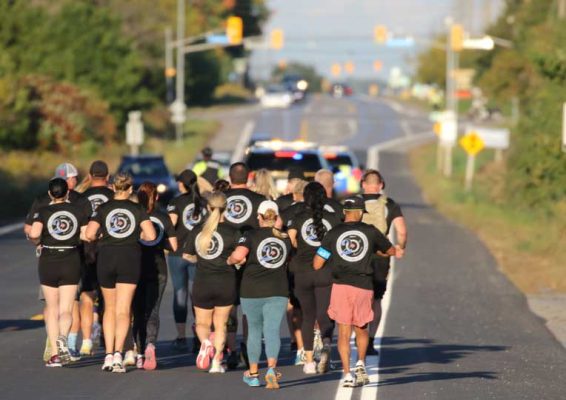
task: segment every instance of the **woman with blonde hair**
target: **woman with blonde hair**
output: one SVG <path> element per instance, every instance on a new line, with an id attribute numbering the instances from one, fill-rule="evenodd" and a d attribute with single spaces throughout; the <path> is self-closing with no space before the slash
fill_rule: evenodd
<path id="1" fill-rule="evenodd" d="M 254 173 L 254 177 L 253 186 L 253 190 L 257 193 L 262 195 L 271 200 L 275 200 L 278 196 L 274 181 L 272 177 L 270 172 L 266 169 L 260 169 Z"/>
<path id="2" fill-rule="evenodd" d="M 192 231 L 184 251 L 184 257 L 191 262 L 196 262 L 196 271 L 192 295 L 192 300 L 195 311 L 196 325 L 196 333 L 201 343 L 200 349 L 196 362 L 198 368 L 205 370 L 210 367 L 209 373 L 225 373 L 224 368 L 221 364 L 226 337 L 227 323 L 231 309 L 236 300 L 236 272 L 235 268 L 227 264 L 227 259 L 235 248 L 239 237 L 239 231 L 235 228 L 224 222 L 224 213 L 227 203 L 225 194 L 218 192 L 213 192 L 209 197 L 207 206 L 208 212 L 208 218 L 206 222 Z M 211 324 L 214 324 L 214 337 L 211 342 Z"/>

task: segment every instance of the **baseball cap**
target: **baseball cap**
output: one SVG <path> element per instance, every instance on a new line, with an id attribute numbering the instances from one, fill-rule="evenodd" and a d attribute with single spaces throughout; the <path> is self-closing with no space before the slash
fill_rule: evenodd
<path id="1" fill-rule="evenodd" d="M 260 204 L 258 208 L 257 213 L 263 215 L 270 209 L 274 211 L 278 216 L 279 214 L 279 210 L 277 204 L 273 201 L 269 200 L 266 200 L 261 203 Z"/>
<path id="2" fill-rule="evenodd" d="M 90 167 L 89 173 L 94 177 L 106 177 L 109 173 L 107 164 L 103 161 L 101 160 L 97 160 L 92 163 Z"/>
<path id="3" fill-rule="evenodd" d="M 195 173 L 191 170 L 190 169 L 186 169 L 176 176 L 176 181 L 183 183 L 187 188 L 189 187 L 197 181 L 197 177 Z"/>
<path id="4" fill-rule="evenodd" d="M 77 177 L 78 175 L 78 171 L 75 166 L 69 163 L 61 163 L 63 164 L 59 164 L 55 170 L 55 175 L 54 177 L 58 178 L 67 179 L 73 177 Z"/>
<path id="5" fill-rule="evenodd" d="M 294 179 L 298 179 L 305 180 L 304 172 L 301 168 L 297 167 L 290 167 L 289 169 L 288 180 Z"/>
<path id="6" fill-rule="evenodd" d="M 67 194 L 68 190 L 68 185 L 65 179 L 59 177 L 55 177 L 49 181 L 49 192 L 54 198 L 58 199 L 62 198 Z"/>
<path id="7" fill-rule="evenodd" d="M 343 209 L 347 211 L 354 211 L 358 210 L 361 211 L 366 212 L 364 199 L 360 196 L 352 196 L 352 197 L 345 199 L 343 205 Z"/>
<path id="8" fill-rule="evenodd" d="M 211 148 L 210 147 L 206 147 L 200 151 L 204 157 L 211 157 L 213 154 L 213 152 Z"/>

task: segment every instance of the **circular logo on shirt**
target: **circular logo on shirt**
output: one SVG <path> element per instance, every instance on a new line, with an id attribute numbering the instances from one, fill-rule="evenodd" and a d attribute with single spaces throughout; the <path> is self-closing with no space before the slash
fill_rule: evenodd
<path id="1" fill-rule="evenodd" d="M 202 221 L 202 218 L 205 212 L 203 208 L 201 212 L 198 216 L 194 216 L 194 208 L 195 208 L 194 204 L 188 204 L 184 209 L 182 215 L 182 220 L 184 225 L 186 229 L 191 230 Z"/>
<path id="2" fill-rule="evenodd" d="M 163 223 L 157 218 L 153 216 L 150 216 L 150 220 L 153 224 L 154 228 L 156 232 L 156 239 L 152 241 L 149 241 L 139 240 L 142 245 L 149 247 L 153 247 L 160 243 L 163 238 L 165 231 L 165 229 Z"/>
<path id="3" fill-rule="evenodd" d="M 124 209 L 119 208 L 114 210 L 113 210 L 107 215 L 106 220 L 106 228 L 110 236 L 119 239 L 125 238 L 131 235 L 134 231 L 136 227 L 136 221 L 134 216 L 130 210 Z"/>
<path id="4" fill-rule="evenodd" d="M 227 208 L 225 212 L 225 218 L 232 223 L 237 224 L 247 221 L 250 217 L 252 213 L 253 209 L 251 202 L 247 197 L 240 195 L 236 195 L 228 198 L 227 201 Z"/>
<path id="5" fill-rule="evenodd" d="M 67 240 L 73 237 L 76 233 L 78 229 L 78 222 L 75 216 L 71 213 L 67 211 L 58 211 L 51 215 L 47 223 L 48 231 L 51 236 L 55 239 L 60 241 Z"/>
<path id="6" fill-rule="evenodd" d="M 94 194 L 87 197 L 90 202 L 92 207 L 92 211 L 94 212 L 100 205 L 109 201 L 108 197 L 102 194 Z"/>
<path id="7" fill-rule="evenodd" d="M 210 244 L 206 254 L 204 254 L 198 250 L 198 245 L 197 248 L 197 252 L 200 257 L 207 260 L 211 260 L 217 258 L 222 253 L 224 246 L 223 240 L 218 232 L 214 232 L 211 238 Z M 199 244 L 199 239 L 202 233 L 199 233 L 196 238 L 196 243 Z"/>
<path id="8" fill-rule="evenodd" d="M 257 249 L 257 258 L 259 263 L 264 267 L 270 269 L 276 269 L 282 266 L 285 262 L 287 258 L 287 249 L 284 242 L 279 239 L 270 237 L 263 240 L 259 245 Z"/>
<path id="9" fill-rule="evenodd" d="M 340 257 L 346 261 L 351 262 L 357 262 L 364 258 L 368 250 L 368 240 L 365 234 L 356 230 L 355 230 L 345 232 L 339 236 L 336 245 L 337 251 Z"/>
<path id="10" fill-rule="evenodd" d="M 304 241 L 309 245 L 313 247 L 318 247 L 321 243 L 317 239 L 316 231 L 313 219 L 310 218 L 304 222 L 301 228 L 301 234 Z M 331 225 L 327 220 L 323 219 L 322 222 L 325 228 L 325 232 L 327 232 L 331 229 Z"/>
<path id="11" fill-rule="evenodd" d="M 325 204 L 323 207 L 324 210 L 331 213 L 335 213 L 336 212 L 333 207 L 328 204 Z"/>

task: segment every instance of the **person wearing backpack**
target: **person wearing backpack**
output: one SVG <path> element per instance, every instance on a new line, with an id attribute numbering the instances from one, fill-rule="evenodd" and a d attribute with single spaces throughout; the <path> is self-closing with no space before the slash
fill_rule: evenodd
<path id="1" fill-rule="evenodd" d="M 404 250 L 407 242 L 407 231 L 404 217 L 400 207 L 395 201 L 382 193 L 386 183 L 378 170 L 370 169 L 363 174 L 361 183 L 365 204 L 366 212 L 363 217 L 362 221 L 375 227 L 386 236 L 388 235 L 392 226 L 394 226 L 396 248 Z M 381 317 L 381 301 L 387 288 L 387 279 L 390 267 L 390 258 L 378 257 L 374 257 L 374 277 L 373 281 L 374 287 L 374 300 L 373 304 L 374 318 L 369 327 L 370 340 L 367 352 L 368 355 L 377 355 L 378 353 L 373 344 L 373 339 L 377 331 Z"/>

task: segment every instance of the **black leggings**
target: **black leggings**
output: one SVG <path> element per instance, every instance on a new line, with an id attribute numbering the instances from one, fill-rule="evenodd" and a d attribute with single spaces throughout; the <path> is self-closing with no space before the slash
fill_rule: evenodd
<path id="1" fill-rule="evenodd" d="M 321 331 L 322 338 L 331 341 L 334 328 L 334 323 L 329 317 L 327 311 L 329 306 L 332 286 L 331 280 L 326 271 L 310 271 L 308 272 L 297 272 L 294 277 L 295 285 L 295 294 L 299 301 L 302 314 L 302 322 L 301 329 L 305 351 L 313 351 L 314 331 L 315 321 L 317 321 Z"/>

